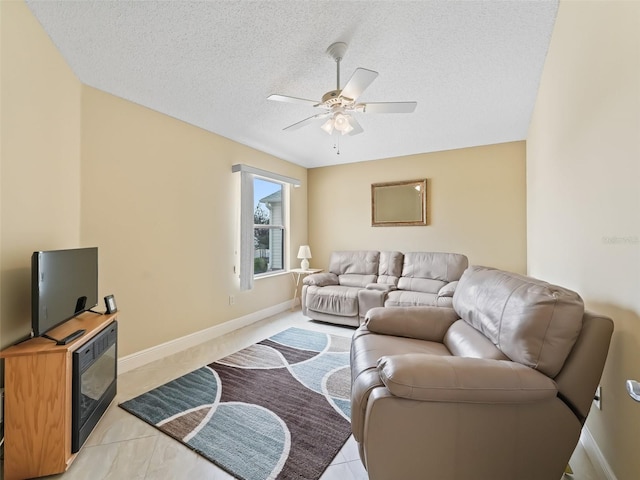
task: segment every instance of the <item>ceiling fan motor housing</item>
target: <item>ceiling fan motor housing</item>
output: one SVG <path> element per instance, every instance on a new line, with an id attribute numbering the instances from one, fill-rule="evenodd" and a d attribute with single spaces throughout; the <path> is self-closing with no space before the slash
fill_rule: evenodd
<path id="1" fill-rule="evenodd" d="M 342 100 L 340 97 L 341 90 L 333 90 L 328 92 L 323 95 L 321 103 L 325 106 L 330 107 L 334 105 L 341 104 Z"/>

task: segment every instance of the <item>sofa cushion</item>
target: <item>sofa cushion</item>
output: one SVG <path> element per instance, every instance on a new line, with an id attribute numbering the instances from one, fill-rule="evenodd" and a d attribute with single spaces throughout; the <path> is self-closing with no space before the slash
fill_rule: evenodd
<path id="1" fill-rule="evenodd" d="M 388 293 L 384 306 L 387 307 L 393 306 L 400 307 L 427 306 L 437 306 L 437 293 L 428 293 L 413 291 L 395 290 Z"/>
<path id="2" fill-rule="evenodd" d="M 366 284 L 366 289 L 369 290 L 373 290 L 383 292 L 389 292 L 397 289 L 394 285 L 381 283 L 372 283 L 367 285 Z"/>
<path id="3" fill-rule="evenodd" d="M 404 257 L 403 253 L 396 251 L 384 251 L 380 253 L 378 276 L 378 283 L 394 285 L 397 285 L 398 280 L 402 273 L 403 261 Z"/>
<path id="4" fill-rule="evenodd" d="M 486 337 L 481 333 L 463 320 L 457 320 L 447 331 L 444 337 L 444 343 L 453 355 L 462 357 L 479 358 L 499 360 L 508 360 L 508 357 L 499 349 Z"/>
<path id="5" fill-rule="evenodd" d="M 560 371 L 580 332 L 584 310 L 583 301 L 577 293 L 533 278 L 485 267 L 474 266 L 466 270 L 460 281 L 453 298 L 453 306 L 460 317 L 484 335 L 498 348 L 512 360 L 538 370 L 553 378 Z"/>
<path id="6" fill-rule="evenodd" d="M 461 254 L 438 252 L 410 252 L 404 254 L 404 259 L 402 273 L 402 277 L 411 278 L 423 278 L 437 280 L 447 283 L 458 280 L 468 266 L 468 260 L 466 256 Z"/>
<path id="7" fill-rule="evenodd" d="M 318 286 L 337 285 L 339 284 L 339 280 L 338 276 L 332 273 L 326 272 L 320 272 L 322 273 L 317 273 L 306 276 L 303 280 L 303 285 L 313 285 Z"/>
<path id="8" fill-rule="evenodd" d="M 380 253 L 377 251 L 336 251 L 331 254 L 329 268 L 329 272 L 339 275 L 348 274 L 372 275 L 377 277 L 378 271 Z"/>
<path id="9" fill-rule="evenodd" d="M 459 282 L 458 281 L 454 281 L 444 285 L 438 292 L 438 297 L 453 297 L 454 294 L 456 289 Z"/>
<path id="10" fill-rule="evenodd" d="M 353 287 L 366 288 L 370 284 L 376 282 L 376 275 L 347 274 L 343 274 L 338 277 L 340 285 L 349 287 Z"/>
<path id="11" fill-rule="evenodd" d="M 305 304 L 307 309 L 322 313 L 344 316 L 351 316 L 358 315 L 358 301 L 357 294 L 360 288 L 351 287 L 339 285 L 330 285 L 321 287 L 310 285 L 306 288 L 306 295 Z"/>
<path id="12" fill-rule="evenodd" d="M 398 280 L 398 288 L 403 290 L 428 293 L 433 294 L 437 294 L 447 283 L 443 281 L 426 278 L 407 277 L 403 276 Z"/>
<path id="13" fill-rule="evenodd" d="M 441 307 L 453 308 L 453 297 L 446 297 L 438 296 L 436 300 L 436 306 Z"/>

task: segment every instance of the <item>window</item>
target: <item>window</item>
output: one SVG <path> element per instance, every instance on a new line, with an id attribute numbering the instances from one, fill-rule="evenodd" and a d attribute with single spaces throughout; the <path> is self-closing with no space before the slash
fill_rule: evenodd
<path id="1" fill-rule="evenodd" d="M 277 271 L 284 270 L 285 248 L 285 228 L 284 224 L 285 210 L 285 204 L 284 185 L 254 176 L 253 184 L 254 198 L 254 224 L 253 228 L 254 240 L 254 275 L 258 275 Z"/>
<path id="2" fill-rule="evenodd" d="M 254 276 L 264 276 L 274 272 L 283 271 L 287 265 L 287 254 L 288 242 L 286 230 L 287 226 L 289 185 L 300 186 L 299 180 L 241 164 L 232 165 L 232 172 L 241 172 L 240 181 L 241 198 L 240 215 L 240 290 L 252 290 Z"/>

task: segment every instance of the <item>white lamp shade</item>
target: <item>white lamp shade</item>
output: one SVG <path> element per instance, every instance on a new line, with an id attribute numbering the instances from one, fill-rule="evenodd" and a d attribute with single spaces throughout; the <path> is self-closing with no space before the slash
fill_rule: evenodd
<path id="1" fill-rule="evenodd" d="M 305 259 L 312 258 L 310 247 L 307 245 L 303 245 L 299 247 L 299 249 L 297 257 L 299 259 Z"/>
<path id="2" fill-rule="evenodd" d="M 339 132 L 343 135 L 347 134 L 354 130 L 354 126 L 352 124 L 352 117 L 348 114 L 339 111 L 327 120 L 321 127 L 327 134 L 332 134 L 335 130 Z"/>
<path id="3" fill-rule="evenodd" d="M 334 116 L 334 128 L 339 131 L 344 135 L 350 133 L 354 129 L 351 123 L 351 116 L 347 114 L 339 113 Z"/>
<path id="4" fill-rule="evenodd" d="M 333 130 L 334 130 L 333 119 L 334 118 L 329 118 L 321 127 L 326 133 L 331 134 L 332 134 Z"/>
<path id="5" fill-rule="evenodd" d="M 301 264 L 301 269 L 304 270 L 308 270 L 309 268 L 309 263 L 308 258 L 312 258 L 310 247 L 307 245 L 303 245 L 299 247 L 297 258 L 302 259 Z"/>

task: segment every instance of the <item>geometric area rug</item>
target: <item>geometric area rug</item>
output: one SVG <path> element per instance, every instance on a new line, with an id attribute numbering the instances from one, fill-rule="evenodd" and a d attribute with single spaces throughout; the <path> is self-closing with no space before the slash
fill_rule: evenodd
<path id="1" fill-rule="evenodd" d="M 318 480 L 351 434 L 350 417 L 350 397 L 349 338 L 296 328 L 290 328 L 275 335 L 120 404 L 122 408 L 190 448 L 239 479 L 248 480 L 283 479 L 299 479 Z"/>

